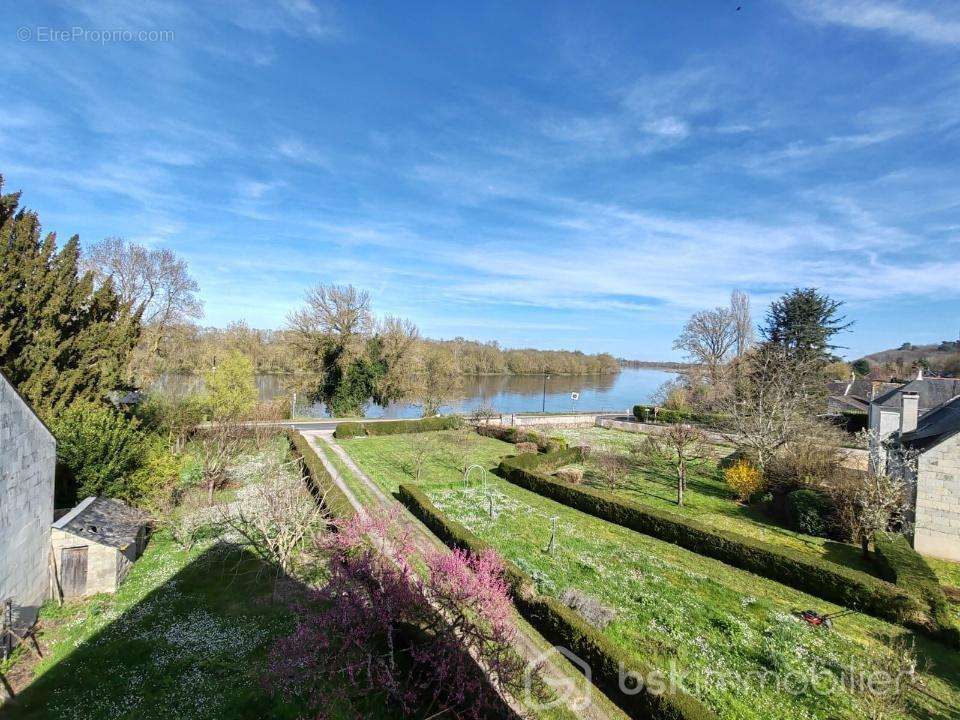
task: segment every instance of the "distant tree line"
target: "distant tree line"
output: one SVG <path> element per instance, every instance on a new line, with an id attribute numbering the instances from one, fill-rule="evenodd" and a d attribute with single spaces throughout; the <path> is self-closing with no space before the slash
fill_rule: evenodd
<path id="1" fill-rule="evenodd" d="M 232 323 L 223 328 L 205 327 L 191 323 L 181 323 L 165 327 L 162 339 L 156 342 L 156 351 L 151 364 L 140 377 L 154 378 L 159 374 L 201 374 L 218 363 L 218 359 L 233 351 L 238 351 L 250 357 L 258 374 L 292 374 L 300 371 L 302 363 L 298 357 L 294 333 L 288 328 L 274 330 L 253 328 L 241 321 Z M 526 375 L 530 374 L 581 375 L 618 373 L 622 364 L 610 354 L 588 354 L 577 351 L 502 348 L 497 341 L 482 342 L 460 338 L 437 340 L 417 337 L 417 344 L 422 348 L 431 348 L 450 357 L 458 375 Z"/>

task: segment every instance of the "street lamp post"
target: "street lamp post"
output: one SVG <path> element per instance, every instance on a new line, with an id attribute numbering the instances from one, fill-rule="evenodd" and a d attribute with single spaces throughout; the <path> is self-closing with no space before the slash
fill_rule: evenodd
<path id="1" fill-rule="evenodd" d="M 542 408 L 542 412 L 546 413 L 545 412 L 545 399 L 547 380 L 549 380 L 551 376 L 549 374 L 545 374 L 544 379 L 543 385 Z"/>

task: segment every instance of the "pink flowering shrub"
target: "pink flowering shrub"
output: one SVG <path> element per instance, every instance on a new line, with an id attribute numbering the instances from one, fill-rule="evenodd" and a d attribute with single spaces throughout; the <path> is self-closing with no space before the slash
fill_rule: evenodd
<path id="1" fill-rule="evenodd" d="M 296 631 L 273 646 L 264 685 L 285 698 L 305 703 L 318 718 L 326 717 L 330 708 L 372 697 L 385 700 L 407 715 L 444 713 L 448 717 L 480 719 L 504 714 L 504 706 L 491 684 L 514 690 L 519 688 L 524 664 L 511 648 L 516 632 L 510 620 L 510 603 L 500 558 L 492 551 L 476 554 L 430 550 L 422 553 L 427 572 L 418 574 L 412 563 L 416 549 L 409 534 L 392 515 L 357 517 L 338 523 L 338 531 L 324 539 L 330 557 L 328 582 L 298 607 Z M 486 677 L 474 658 L 479 658 L 488 671 Z"/>

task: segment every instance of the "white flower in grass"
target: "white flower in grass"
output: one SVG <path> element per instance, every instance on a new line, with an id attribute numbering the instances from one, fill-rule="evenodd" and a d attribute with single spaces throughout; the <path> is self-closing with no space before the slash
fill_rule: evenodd
<path id="1" fill-rule="evenodd" d="M 747 596 L 741 599 L 741 607 L 746 608 L 756 603 L 757 602 L 757 598 L 753 596 Z"/>

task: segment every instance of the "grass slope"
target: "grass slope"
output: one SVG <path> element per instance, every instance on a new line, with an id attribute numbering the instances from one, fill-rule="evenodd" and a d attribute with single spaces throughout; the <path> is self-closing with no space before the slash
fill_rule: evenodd
<path id="1" fill-rule="evenodd" d="M 687 689 L 714 708 L 722 717 L 748 720 L 864 717 L 865 710 L 860 697 L 835 682 L 850 667 L 872 667 L 891 637 L 910 637 L 909 631 L 859 614 L 839 619 L 833 632 L 814 629 L 796 620 L 792 612 L 813 606 L 824 611 L 838 609 L 815 598 L 674 546 L 575 511 L 488 475 L 486 489 L 478 483 L 464 489 L 449 455 L 469 447 L 476 461 L 491 468 L 499 455 L 513 451 L 511 446 L 481 437 L 464 441 L 448 436 L 439 439 L 442 450 L 425 465 L 420 482 L 436 504 L 538 579 L 541 592 L 558 596 L 568 587 L 578 588 L 616 610 L 617 618 L 603 631 L 614 641 L 640 658 L 668 670 L 676 666 L 685 676 Z M 960 703 L 960 656 L 940 645 L 918 637 L 917 646 L 933 667 L 923 675 L 927 690 L 938 699 L 914 693 L 908 717 L 949 718 Z M 413 447 L 408 435 L 345 442 L 357 463 L 388 491 L 411 479 Z M 823 694 L 809 690 L 795 694 L 777 687 L 777 680 L 822 670 L 835 681 Z M 553 554 L 546 554 L 551 517 L 558 517 L 558 544 Z M 492 497 L 496 518 L 488 514 Z"/>
<path id="2" fill-rule="evenodd" d="M 821 558 L 876 575 L 875 565 L 863 558 L 859 548 L 852 545 L 806 535 L 775 525 L 758 509 L 738 504 L 735 494 L 728 489 L 715 462 L 709 462 L 697 471 L 689 474 L 683 507 L 676 505 L 676 478 L 644 467 L 639 462 L 631 462 L 630 469 L 619 487 L 612 488 L 600 477 L 595 458 L 588 458 L 583 466 L 585 484 L 610 490 L 636 502 L 678 513 L 714 527 L 761 540 L 791 551 Z M 613 452 L 631 459 L 630 448 L 642 439 L 638 436 L 620 431 L 593 427 L 589 428 L 552 428 L 548 434 L 562 436 L 572 444 L 586 444 L 599 451 Z"/>

